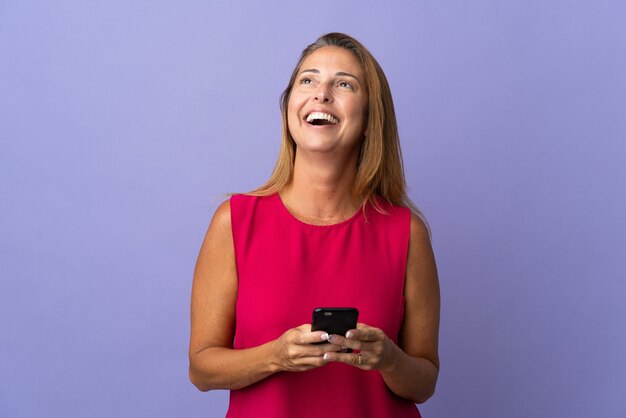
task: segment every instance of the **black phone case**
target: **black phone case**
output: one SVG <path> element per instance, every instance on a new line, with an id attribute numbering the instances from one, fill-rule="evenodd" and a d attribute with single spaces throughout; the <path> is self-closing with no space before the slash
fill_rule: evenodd
<path id="1" fill-rule="evenodd" d="M 346 332 L 351 329 L 356 329 L 359 313 L 356 308 L 317 308 L 313 310 L 312 327 L 312 331 L 317 331 L 322 330 L 330 334 L 345 336 Z"/>

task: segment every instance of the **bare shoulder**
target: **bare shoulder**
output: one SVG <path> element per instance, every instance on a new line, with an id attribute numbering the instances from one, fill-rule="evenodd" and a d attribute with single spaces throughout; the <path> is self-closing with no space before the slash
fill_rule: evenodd
<path id="1" fill-rule="evenodd" d="M 437 274 L 434 256 L 431 243 L 430 230 L 424 220 L 417 215 L 412 213 L 411 218 L 410 233 L 409 250 L 407 262 L 407 273 L 406 280 L 408 285 L 412 281 L 437 281 Z"/>
<path id="2" fill-rule="evenodd" d="M 221 203 L 216 210 L 213 216 L 203 241 L 198 258 L 196 269 L 196 273 L 202 273 L 210 264 L 213 268 L 216 266 L 222 266 L 224 261 L 234 259 L 231 215 L 230 210 L 230 199 Z M 201 277 L 205 275 L 200 274 Z"/>
<path id="3" fill-rule="evenodd" d="M 424 249 L 424 247 L 429 248 L 431 247 L 431 232 L 428 226 L 424 220 L 420 217 L 414 213 L 411 213 L 410 234 L 410 245 L 415 251 L 416 247 Z"/>
<path id="4" fill-rule="evenodd" d="M 221 231 L 230 231 L 232 223 L 231 220 L 231 214 L 230 199 L 227 199 L 219 205 L 214 214 L 212 219 L 211 224 L 209 229 L 214 228 Z"/>

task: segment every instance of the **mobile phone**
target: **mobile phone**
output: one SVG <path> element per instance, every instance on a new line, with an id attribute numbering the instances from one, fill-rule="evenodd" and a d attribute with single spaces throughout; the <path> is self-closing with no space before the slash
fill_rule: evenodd
<path id="1" fill-rule="evenodd" d="M 359 312 L 356 308 L 350 308 L 346 307 L 340 308 L 325 308 L 321 307 L 313 310 L 312 323 L 311 331 L 317 331 L 321 330 L 327 332 L 329 335 L 334 334 L 344 336 L 348 330 L 356 329 Z"/>

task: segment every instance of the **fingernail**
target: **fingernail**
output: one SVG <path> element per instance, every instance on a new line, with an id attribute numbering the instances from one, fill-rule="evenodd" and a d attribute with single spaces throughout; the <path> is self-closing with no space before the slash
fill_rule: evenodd
<path id="1" fill-rule="evenodd" d="M 328 361 L 330 356 L 329 357 L 329 353 L 325 353 L 323 357 L 324 360 L 327 361 Z"/>
<path id="2" fill-rule="evenodd" d="M 321 340 L 324 341 L 330 340 L 329 339 L 329 334 L 327 333 L 323 333 L 321 336 Z"/>
<path id="3" fill-rule="evenodd" d="M 352 331 L 348 331 L 346 334 L 346 338 L 352 338 L 354 334 L 354 332 Z"/>

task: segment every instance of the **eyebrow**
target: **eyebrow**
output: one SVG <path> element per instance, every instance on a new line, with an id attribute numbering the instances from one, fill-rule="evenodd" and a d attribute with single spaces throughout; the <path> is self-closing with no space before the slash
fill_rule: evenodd
<path id="1" fill-rule="evenodd" d="M 359 81 L 357 77 L 354 75 L 350 73 L 340 71 L 340 72 L 335 73 L 336 76 L 345 76 L 353 78 L 358 81 Z M 307 69 L 300 72 L 302 73 L 309 72 L 318 74 L 321 72 L 317 69 Z"/>

